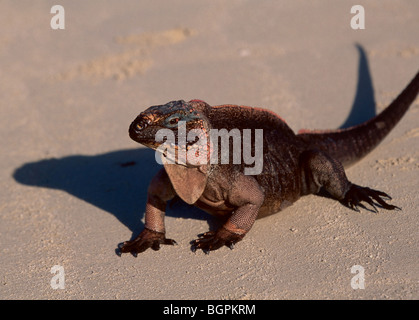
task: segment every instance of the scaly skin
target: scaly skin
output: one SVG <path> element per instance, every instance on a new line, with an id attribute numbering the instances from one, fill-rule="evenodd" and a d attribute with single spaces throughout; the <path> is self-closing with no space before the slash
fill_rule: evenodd
<path id="1" fill-rule="evenodd" d="M 132 123 L 129 130 L 130 137 L 141 144 L 156 150 L 163 142 L 156 141 L 156 133 L 161 129 L 171 129 L 176 137 L 180 136 L 178 125 L 183 120 L 186 124 L 186 132 L 199 128 L 200 135 L 208 137 L 211 129 L 239 129 L 242 137 L 244 129 L 263 129 L 263 169 L 260 174 L 244 175 L 245 164 L 235 164 L 231 161 L 227 164 L 191 164 L 189 160 L 182 164 L 174 164 L 166 163 L 151 182 L 148 191 L 145 218 L 145 228 L 135 240 L 122 243 L 119 247 L 120 252 L 130 252 L 135 255 L 149 248 L 158 250 L 161 244 L 175 245 L 175 241 L 165 237 L 164 217 L 167 203 L 177 195 L 187 202 L 223 219 L 225 223 L 219 230 L 207 232 L 192 242 L 192 250 L 201 249 L 207 253 L 225 245 L 231 248 L 242 239 L 251 228 L 256 219 L 275 213 L 290 205 L 304 195 L 317 193 L 322 189 L 346 206 L 358 211 L 358 207 L 364 207 L 361 202 L 367 202 L 375 211 L 377 206 L 389 210 L 400 209 L 384 201 L 391 199 L 386 193 L 351 183 L 346 176 L 344 168 L 356 162 L 373 149 L 390 131 L 402 117 L 416 97 L 419 90 L 419 72 L 412 81 L 390 106 L 374 118 L 360 125 L 348 129 L 331 131 L 302 131 L 296 135 L 281 118 L 268 110 L 232 105 L 225 105 L 212 107 L 200 100 L 184 101 L 173 101 L 161 106 L 154 106 L 141 113 Z M 201 151 L 196 140 L 185 145 L 177 143 L 170 148 L 179 155 L 180 150 L 193 150 L 197 156 Z M 255 143 L 252 139 L 252 152 L 255 152 Z M 208 150 L 214 151 L 208 143 Z M 169 149 L 165 155 L 169 159 Z M 220 158 L 220 152 L 216 156 Z"/>

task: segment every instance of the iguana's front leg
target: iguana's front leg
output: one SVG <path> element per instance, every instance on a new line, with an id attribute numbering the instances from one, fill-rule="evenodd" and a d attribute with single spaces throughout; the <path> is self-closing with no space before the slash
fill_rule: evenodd
<path id="1" fill-rule="evenodd" d="M 119 246 L 120 253 L 130 252 L 135 256 L 139 253 L 143 252 L 150 247 L 154 250 L 159 250 L 161 244 L 173 245 L 177 243 L 174 240 L 165 238 L 165 228 L 164 221 L 166 206 L 168 201 L 174 198 L 175 194 L 169 178 L 164 169 L 161 169 L 152 180 L 149 187 L 145 215 L 145 228 L 134 240 L 122 242 Z"/>
<path id="2" fill-rule="evenodd" d="M 236 243 L 240 241 L 251 228 L 256 220 L 260 208 L 264 200 L 264 193 L 255 179 L 250 176 L 240 175 L 233 184 L 228 194 L 228 203 L 236 207 L 231 216 L 223 226 L 216 231 L 210 231 L 200 235 L 200 238 L 191 242 L 193 251 L 200 249 L 207 253 L 212 250 L 216 250 L 225 245 L 231 249 Z"/>

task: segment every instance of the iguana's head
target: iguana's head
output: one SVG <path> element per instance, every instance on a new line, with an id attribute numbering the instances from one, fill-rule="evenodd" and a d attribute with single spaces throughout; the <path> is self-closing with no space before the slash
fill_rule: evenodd
<path id="1" fill-rule="evenodd" d="M 198 100 L 193 100 L 186 102 L 182 100 L 177 101 L 172 101 L 166 104 L 151 107 L 139 114 L 129 127 L 129 135 L 135 141 L 155 150 L 159 148 L 165 141 L 169 142 L 167 137 L 162 139 L 161 137 L 169 129 L 173 134 L 175 139 L 164 145 L 172 150 L 172 152 L 195 150 L 202 146 L 203 136 L 207 140 L 210 127 L 209 122 L 205 114 L 209 105 L 202 101 Z M 189 134 L 191 131 L 197 133 L 195 139 L 191 140 Z"/>

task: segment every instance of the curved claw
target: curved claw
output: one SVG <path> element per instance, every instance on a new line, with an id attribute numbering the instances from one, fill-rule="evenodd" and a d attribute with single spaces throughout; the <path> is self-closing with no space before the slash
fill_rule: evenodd
<path id="1" fill-rule="evenodd" d="M 244 236 L 244 234 L 237 234 L 233 233 L 222 227 L 218 230 L 216 232 L 212 231 L 207 232 L 203 234 L 198 235 L 198 239 L 191 241 L 191 249 L 194 253 L 198 249 L 202 249 L 205 254 L 209 254 L 210 251 L 213 251 L 218 249 L 225 245 L 231 249 L 233 249 L 235 244 L 241 240 Z"/>
<path id="2" fill-rule="evenodd" d="M 353 184 L 350 189 L 346 192 L 344 199 L 340 201 L 345 205 L 354 210 L 358 212 L 360 211 L 358 206 L 365 208 L 366 207 L 362 205 L 361 201 L 368 203 L 372 207 L 374 212 L 378 213 L 376 205 L 388 210 L 402 210 L 399 207 L 386 203 L 383 198 L 387 200 L 391 200 L 392 199 L 389 195 L 384 192 L 372 189 L 367 187 L 363 187 Z"/>
<path id="3" fill-rule="evenodd" d="M 135 258 L 139 253 L 143 252 L 149 248 L 155 251 L 160 250 L 161 244 L 168 245 L 177 245 L 176 240 L 164 238 L 166 234 L 150 230 L 146 228 L 142 231 L 138 237 L 131 241 L 126 241 L 122 243 L 118 244 L 118 248 L 116 252 L 120 257 L 122 253 L 131 253 Z"/>

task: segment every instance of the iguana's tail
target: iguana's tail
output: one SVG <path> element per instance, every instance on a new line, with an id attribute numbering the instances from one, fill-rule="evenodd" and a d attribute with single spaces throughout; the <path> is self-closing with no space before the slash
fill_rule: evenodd
<path id="1" fill-rule="evenodd" d="M 401 119 L 417 96 L 419 91 L 419 72 L 410 83 L 394 101 L 383 111 L 378 115 L 371 119 L 359 125 L 343 129 L 323 131 L 313 131 L 301 130 L 298 135 L 301 139 L 313 147 L 324 151 L 334 158 L 340 161 L 346 168 L 359 160 L 376 147 Z"/>

